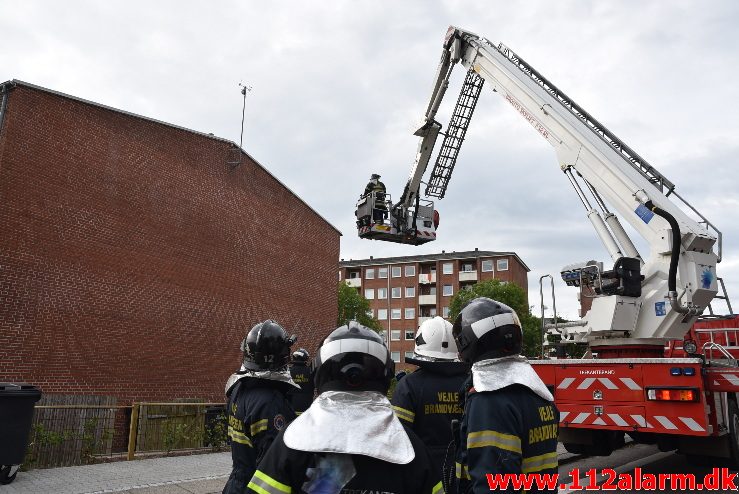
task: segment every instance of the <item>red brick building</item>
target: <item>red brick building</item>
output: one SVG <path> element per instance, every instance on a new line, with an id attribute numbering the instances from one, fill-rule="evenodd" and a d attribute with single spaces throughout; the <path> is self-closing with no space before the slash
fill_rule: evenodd
<path id="1" fill-rule="evenodd" d="M 0 381 L 25 381 L 39 386 L 46 393 L 117 395 L 120 401 L 195 398 L 222 401 L 225 378 L 240 365 L 239 343 L 248 329 L 259 320 L 272 317 L 300 336 L 298 345 L 313 349 L 334 326 L 337 314 L 336 279 L 340 233 L 245 152 L 240 165 L 229 163 L 238 149 L 231 141 L 143 117 L 17 81 L 0 85 Z"/>
<path id="2" fill-rule="evenodd" d="M 372 313 L 386 330 L 386 339 L 393 358 L 403 368 L 406 357 L 413 353 L 415 331 L 422 322 L 437 315 L 447 317 L 452 296 L 460 290 L 479 281 L 494 279 L 514 283 L 528 292 L 527 274 L 530 270 L 517 254 L 510 252 L 478 251 L 480 250 L 401 257 L 340 261 L 339 277 L 351 286 L 355 287 L 369 300 Z"/>

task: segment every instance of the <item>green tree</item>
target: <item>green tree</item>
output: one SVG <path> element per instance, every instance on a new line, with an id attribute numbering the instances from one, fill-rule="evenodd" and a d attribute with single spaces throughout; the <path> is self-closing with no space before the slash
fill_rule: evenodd
<path id="1" fill-rule="evenodd" d="M 368 315 L 370 308 L 369 301 L 354 288 L 350 286 L 344 281 L 338 283 L 338 314 L 337 325 L 341 326 L 350 320 L 357 320 L 360 324 L 379 332 L 382 328 L 379 322 L 375 318 Z"/>
<path id="2" fill-rule="evenodd" d="M 531 314 L 527 301 L 526 292 L 520 287 L 512 283 L 505 283 L 495 279 L 478 282 L 467 289 L 460 290 L 452 299 L 450 303 L 449 319 L 453 321 L 467 302 L 479 297 L 487 297 L 507 305 L 517 312 L 522 325 L 523 333 L 523 346 L 522 353 L 528 357 L 536 357 L 540 355 L 541 349 L 541 324 L 539 318 Z"/>

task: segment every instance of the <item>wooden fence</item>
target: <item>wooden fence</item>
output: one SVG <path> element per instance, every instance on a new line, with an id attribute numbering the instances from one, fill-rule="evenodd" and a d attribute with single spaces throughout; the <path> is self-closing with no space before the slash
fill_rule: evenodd
<path id="1" fill-rule="evenodd" d="M 215 404 L 222 408 L 223 404 L 184 403 L 139 403 L 136 446 L 136 452 L 162 451 L 169 452 L 175 450 L 202 448 L 207 444 L 214 420 L 218 420 L 218 415 L 222 415 L 219 409 L 214 409 Z"/>
<path id="2" fill-rule="evenodd" d="M 192 452 L 222 449 L 226 444 L 225 404 L 221 403 L 135 403 L 131 405 L 117 405 L 116 398 L 107 396 L 44 395 L 35 408 L 28 449 L 24 463 L 24 469 L 78 465 L 107 461 L 133 459 L 137 456 L 166 455 L 176 451 Z"/>
<path id="3" fill-rule="evenodd" d="M 44 395 L 35 408 L 28 450 L 24 464 L 27 468 L 36 467 L 56 467 L 94 463 L 99 457 L 111 456 L 116 452 L 113 443 L 117 425 L 120 430 L 125 430 L 126 415 L 130 407 L 119 407 L 114 397 L 100 396 Z"/>

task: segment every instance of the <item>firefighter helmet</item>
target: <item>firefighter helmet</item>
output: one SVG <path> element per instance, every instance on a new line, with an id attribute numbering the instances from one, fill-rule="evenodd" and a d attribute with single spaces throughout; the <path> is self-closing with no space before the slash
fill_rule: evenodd
<path id="1" fill-rule="evenodd" d="M 457 359 L 457 347 L 452 334 L 452 324 L 439 316 L 437 316 L 423 322 L 416 333 L 414 353 L 421 359 L 444 360 L 453 360 Z"/>
<path id="2" fill-rule="evenodd" d="M 276 370 L 284 368 L 289 363 L 290 347 L 298 339 L 294 335 L 289 337 L 285 329 L 273 320 L 266 320 L 255 325 L 249 332 L 240 347 L 244 354 L 244 368 L 248 370 Z"/>
<path id="3" fill-rule="evenodd" d="M 305 348 L 300 348 L 294 352 L 293 351 L 292 357 L 292 361 L 296 363 L 307 363 L 310 357 L 309 353 Z"/>
<path id="4" fill-rule="evenodd" d="M 394 365 L 389 352 L 382 339 L 376 332 L 354 321 L 349 321 L 347 324 L 336 329 L 324 340 L 313 362 L 315 385 L 319 394 L 325 391 L 376 391 L 386 394 L 394 372 Z"/>
<path id="5" fill-rule="evenodd" d="M 453 335 L 458 348 L 460 357 L 463 361 L 473 363 L 480 360 L 520 354 L 522 346 L 522 329 L 520 321 L 515 311 L 506 305 L 488 298 L 481 297 L 473 300 L 466 305 L 457 317 L 453 327 Z"/>

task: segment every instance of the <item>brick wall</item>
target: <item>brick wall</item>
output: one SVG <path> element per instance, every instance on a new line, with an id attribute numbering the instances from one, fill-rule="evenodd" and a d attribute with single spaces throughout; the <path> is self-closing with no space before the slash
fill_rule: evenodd
<path id="1" fill-rule="evenodd" d="M 300 336 L 297 344 L 313 351 L 322 337 L 334 328 L 337 313 L 336 286 L 340 234 L 247 155 L 236 169 L 226 164 L 230 143 L 22 85 L 11 90 L 0 136 L 0 380 L 31 382 L 47 393 L 109 394 L 126 401 L 133 399 L 159 400 L 179 398 L 223 399 L 224 379 L 240 365 L 239 344 L 249 327 L 269 316 Z"/>

